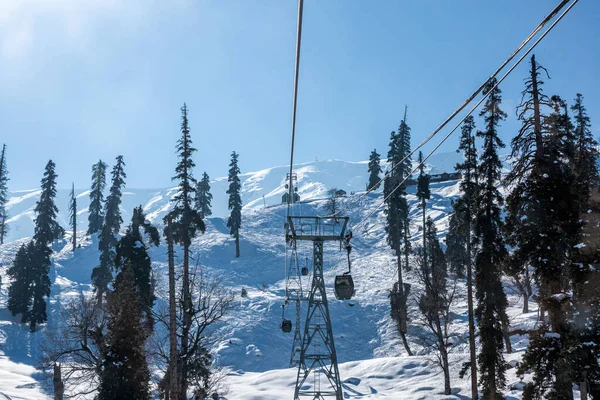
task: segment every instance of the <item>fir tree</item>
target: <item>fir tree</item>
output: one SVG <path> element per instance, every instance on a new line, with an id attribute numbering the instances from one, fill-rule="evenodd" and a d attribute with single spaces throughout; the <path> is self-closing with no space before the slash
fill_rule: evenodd
<path id="1" fill-rule="evenodd" d="M 102 296 L 108 289 L 108 285 L 112 279 L 112 268 L 114 268 L 115 256 L 115 248 L 118 241 L 117 236 L 119 232 L 122 221 L 120 209 L 122 190 L 125 184 L 126 175 L 124 171 L 125 164 L 122 156 L 117 156 L 115 165 L 112 172 L 112 182 L 109 195 L 106 200 L 104 223 L 99 238 L 98 247 L 100 251 L 100 265 L 93 269 L 92 274 L 92 282 L 95 288 L 99 305 L 102 305 Z"/>
<path id="2" fill-rule="evenodd" d="M 105 339 L 106 344 L 103 353 L 103 361 L 100 376 L 100 383 L 97 400 L 117 400 L 122 399 L 147 400 L 152 399 L 149 386 L 150 374 L 145 351 L 145 344 L 150 332 L 143 322 L 143 313 L 144 307 L 137 289 L 132 264 L 127 263 L 116 277 L 114 285 L 114 291 L 107 296 L 109 319 L 107 335 Z"/>
<path id="3" fill-rule="evenodd" d="M 369 180 L 367 184 L 367 190 L 375 190 L 379 188 L 380 184 L 380 177 L 379 175 L 382 171 L 380 164 L 380 154 L 377 153 L 376 148 L 370 154 L 368 166 Z"/>
<path id="4" fill-rule="evenodd" d="M 469 336 L 469 350 L 470 356 L 469 365 L 471 373 L 471 396 L 473 400 L 478 400 L 477 364 L 476 359 L 475 330 L 473 297 L 472 256 L 472 239 L 471 235 L 476 205 L 478 182 L 477 175 L 477 152 L 473 132 L 476 128 L 473 116 L 468 116 L 462 126 L 458 152 L 463 151 L 463 162 L 456 165 L 455 170 L 461 173 L 462 179 L 460 186 L 462 195 L 454 204 L 454 212 L 450 220 L 446 243 L 447 247 L 446 257 L 451 269 L 455 274 L 461 275 L 466 268 Z"/>
<path id="5" fill-rule="evenodd" d="M 238 166 L 238 154 L 234 151 L 231 155 L 231 160 L 228 178 L 229 186 L 227 193 L 229 196 L 228 207 L 231 212 L 227 224 L 230 229 L 230 235 L 235 238 L 236 252 L 236 257 L 240 257 L 239 238 L 239 232 L 241 225 L 241 218 L 242 202 L 240 193 L 241 189 L 241 185 L 239 177 L 240 170 Z"/>
<path id="6" fill-rule="evenodd" d="M 202 176 L 202 179 L 198 182 L 196 192 L 196 209 L 202 219 L 212 215 L 211 206 L 211 202 L 213 197 L 210 191 L 210 179 L 207 173 L 205 171 Z"/>
<path id="7" fill-rule="evenodd" d="M 476 212 L 475 235 L 479 247 L 475 259 L 475 280 L 477 304 L 476 313 L 481 339 L 481 348 L 478 358 L 480 370 L 480 382 L 483 388 L 483 399 L 503 398 L 501 391 L 505 385 L 505 365 L 503 351 L 503 332 L 508 323 L 508 318 L 506 314 L 507 300 L 502 286 L 500 267 L 506 256 L 506 250 L 501 233 L 502 221 L 500 209 L 503 203 L 503 198 L 496 185 L 500 182 L 502 165 L 498 155 L 498 149 L 504 146 L 498 135 L 498 125 L 507 115 L 500 109 L 501 93 L 499 88 L 492 89 L 496 82 L 495 78 L 488 82 L 483 92 L 489 95 L 479 116 L 484 116 L 484 130 L 476 133 L 485 140 L 478 168 L 479 189 L 478 208 Z"/>
<path id="8" fill-rule="evenodd" d="M 171 220 L 172 237 L 174 242 L 183 246 L 183 251 L 182 298 L 183 315 L 180 334 L 181 340 L 178 357 L 178 393 L 183 397 L 188 389 L 190 367 L 189 363 L 196 349 L 189 348 L 189 343 L 193 321 L 192 320 L 192 305 L 189 269 L 189 252 L 192 239 L 200 232 L 205 232 L 205 226 L 200 214 L 192 207 L 194 206 L 196 181 L 193 176 L 193 169 L 195 165 L 192 156 L 196 150 L 192 145 L 187 115 L 188 110 L 185 102 L 182 108 L 181 137 L 178 141 L 176 148 L 179 154 L 179 161 L 175 169 L 176 175 L 171 179 L 179 181 L 178 193 L 171 199 L 175 204 L 170 213 L 165 217 L 165 221 Z"/>
<path id="9" fill-rule="evenodd" d="M 430 182 L 430 175 L 425 173 L 424 168 L 423 156 L 420 150 L 418 159 L 419 165 L 419 174 L 417 182 L 417 190 L 416 195 L 419 200 L 421 200 L 422 213 L 423 229 L 423 248 L 426 249 L 426 237 L 425 233 L 426 219 L 426 201 L 430 199 L 430 190 L 429 186 Z M 424 263 L 427 263 L 426 256 L 427 258 L 427 252 L 423 252 L 424 259 Z"/>
<path id="10" fill-rule="evenodd" d="M 70 221 L 70 225 L 72 229 L 72 239 L 73 251 L 74 253 L 76 248 L 77 242 L 77 201 L 74 190 L 74 182 L 72 185 L 72 190 L 70 194 L 69 209 Z"/>
<path id="11" fill-rule="evenodd" d="M 7 275 L 11 278 L 12 282 L 9 288 L 8 295 L 8 302 L 7 306 L 13 317 L 21 313 L 21 322 L 25 323 L 31 304 L 31 299 L 32 265 L 31 257 L 34 250 L 34 242 L 30 241 L 27 245 L 23 244 L 19 249 L 16 254 L 12 264 L 7 271 Z"/>
<path id="12" fill-rule="evenodd" d="M 9 179 L 8 176 L 8 172 L 6 160 L 6 144 L 3 144 L 2 151 L 0 157 L 0 244 L 4 244 L 4 240 L 8 232 L 9 227 L 7 223 L 8 217 L 8 213 L 6 207 L 8 200 L 8 188 L 7 183 Z"/>
<path id="13" fill-rule="evenodd" d="M 131 222 L 125 234 L 120 240 L 117 246 L 115 264 L 117 270 L 121 271 L 125 266 L 129 265 L 133 274 L 134 281 L 142 309 L 143 319 L 145 324 L 149 329 L 153 329 L 154 321 L 152 314 L 152 309 L 155 299 L 151 260 L 148 254 L 148 246 L 144 238 L 143 233 L 147 238 L 150 245 L 159 246 L 160 238 L 158 230 L 147 221 L 141 205 L 134 209 Z"/>
<path id="14" fill-rule="evenodd" d="M 400 154 L 400 159 L 405 160 L 399 164 L 399 175 L 403 181 L 404 180 L 408 179 L 412 169 L 412 162 L 410 156 L 411 150 L 411 139 L 410 128 L 407 124 L 407 107 L 406 105 L 403 119 L 400 124 L 398 131 L 398 137 L 399 143 L 398 147 Z M 399 204 L 400 219 L 403 235 L 403 245 L 404 264 L 407 271 L 410 271 L 409 260 L 409 255 L 411 251 L 411 245 L 409 240 L 410 234 L 410 223 L 408 202 L 406 198 L 406 185 L 403 183 L 398 206 Z"/>
<path id="15" fill-rule="evenodd" d="M 41 182 L 42 192 L 34 210 L 36 214 L 33 242 L 30 254 L 30 287 L 32 299 L 32 306 L 25 319 L 30 325 L 30 331 L 35 332 L 37 324 L 45 322 L 47 318 L 45 297 L 49 297 L 51 284 L 48 275 L 50 267 L 52 250 L 48 247 L 53 241 L 64 235 L 64 230 L 56 220 L 58 209 L 55 204 L 54 199 L 56 195 L 56 176 L 54 163 L 51 159 L 46 166 L 44 176 Z"/>
<path id="16" fill-rule="evenodd" d="M 90 200 L 88 220 L 88 229 L 87 233 L 90 235 L 101 231 L 103 224 L 104 217 L 103 215 L 104 191 L 106 183 L 106 174 L 107 164 L 100 160 L 92 166 L 92 185 L 90 195 Z"/>

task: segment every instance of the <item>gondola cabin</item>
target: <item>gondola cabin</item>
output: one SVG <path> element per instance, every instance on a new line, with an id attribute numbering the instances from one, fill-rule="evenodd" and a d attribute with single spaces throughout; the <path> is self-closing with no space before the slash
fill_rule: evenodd
<path id="1" fill-rule="evenodd" d="M 347 274 L 341 275 L 336 276 L 334 285 L 335 295 L 338 300 L 350 300 L 353 296 L 355 291 L 354 287 L 354 283 L 351 275 Z"/>
<path id="2" fill-rule="evenodd" d="M 283 319 L 281 325 L 281 330 L 285 333 L 290 333 L 292 329 L 292 324 L 291 320 L 285 319 Z"/>

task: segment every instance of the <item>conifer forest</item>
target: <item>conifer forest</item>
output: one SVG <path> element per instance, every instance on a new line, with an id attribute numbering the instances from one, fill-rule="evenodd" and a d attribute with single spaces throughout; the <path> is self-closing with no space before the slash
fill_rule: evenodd
<path id="1" fill-rule="evenodd" d="M 297 0 L 286 5 L 294 20 L 295 64 L 286 65 L 291 113 L 286 119 L 285 145 L 265 144 L 260 155 L 241 141 L 230 140 L 217 170 L 201 156 L 221 133 L 196 128 L 210 112 L 182 99 L 168 111 L 171 147 L 148 151 L 138 142 L 134 152 L 116 150 L 111 157 L 94 155 L 86 165 L 60 165 L 63 156 L 47 150 L 37 189 L 23 190 L 22 176 L 10 166 L 27 153 L 25 138 L 16 146 L 0 123 L 0 157 L 0 399 L 181 400 L 503 399 L 600 400 L 600 152 L 595 83 L 571 91 L 571 74 L 553 73 L 561 58 L 547 56 L 556 32 L 573 17 L 577 22 L 578 0 L 548 1 L 539 24 L 518 48 L 485 49 L 493 64 L 485 76 L 474 75 L 424 132 L 416 119 L 431 112 L 405 98 L 392 114 L 373 108 L 372 118 L 395 121 L 384 130 L 363 133 L 378 140 L 360 141 L 349 132 L 347 139 L 362 155 L 358 161 L 305 160 L 302 90 L 312 90 L 310 59 L 312 26 L 306 22 L 318 12 L 320 2 Z M 138 154 L 149 164 L 167 165 L 171 182 L 141 190 L 130 184 L 145 168 Z M 64 182 L 61 171 L 83 167 L 88 180 Z M 255 172 L 244 165 L 258 159 L 270 167 Z M 319 150 L 335 158 L 337 146 L 326 144 Z M 285 165 L 271 160 L 274 152 L 284 153 Z M 235 123 L 246 135 L 245 114 Z M 430 72 L 444 73 L 443 59 Z"/>

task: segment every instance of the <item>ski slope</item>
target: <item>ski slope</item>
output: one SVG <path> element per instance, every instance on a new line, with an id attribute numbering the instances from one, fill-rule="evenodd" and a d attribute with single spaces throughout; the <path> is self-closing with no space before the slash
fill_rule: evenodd
<path id="1" fill-rule="evenodd" d="M 226 178 L 217 178 L 212 185 L 214 217 L 207 218 L 207 231 L 193 241 L 192 251 L 206 273 L 222 279 L 225 286 L 236 295 L 236 303 L 225 324 L 212 334 L 220 339 L 213 350 L 217 364 L 227 368 L 228 399 L 287 399 L 292 398 L 297 370 L 289 369 L 292 335 L 282 333 L 279 327 L 284 296 L 285 243 L 282 235 L 286 207 L 280 204 L 288 167 L 276 167 L 243 175 L 243 216 L 241 238 L 241 258 L 235 259 L 235 246 L 226 226 Z M 389 313 L 388 293 L 397 277 L 395 258 L 385 241 L 383 209 L 379 209 L 364 227 L 354 232 L 352 260 L 356 297 L 348 302 L 335 301 L 332 285 L 335 275 L 346 270 L 346 256 L 336 244 L 325 246 L 325 275 L 334 335 L 345 398 L 368 399 L 424 399 L 469 398 L 470 380 L 457 377 L 462 364 L 468 358 L 466 289 L 464 281 L 457 281 L 457 299 L 452 309 L 454 317 L 451 329 L 455 336 L 451 349 L 453 396 L 443 396 L 443 377 L 429 348 L 423 344 L 424 329 L 419 325 L 416 301 L 421 289 L 412 271 L 404 279 L 413 286 L 409 309 L 411 320 L 407 336 L 415 356 L 407 357 Z M 53 282 L 48 325 L 32 335 L 5 308 L 7 289 L 5 271 L 19 246 L 32 234 L 33 207 L 40 191 L 13 193 L 9 209 L 11 216 L 11 241 L 0 247 L 0 273 L 5 283 L 0 289 L 0 394 L 12 399 L 51 399 L 51 387 L 47 378 L 34 368 L 40 356 L 40 346 L 45 340 L 45 330 L 55 329 L 62 303 L 91 290 L 90 274 L 99 261 L 95 238 L 84 237 L 74 256 L 66 239 L 56 246 L 50 278 Z M 323 215 L 327 190 L 334 187 L 351 192 L 364 190 L 367 174 L 366 162 L 321 161 L 297 166 L 299 192 L 303 202 L 295 206 L 295 213 L 303 215 Z M 143 205 L 149 220 L 156 225 L 162 225 L 162 218 L 169 209 L 174 189 L 125 190 L 122 207 L 123 219 L 127 222 L 135 205 Z M 458 181 L 433 183 L 427 212 L 435 221 L 442 241 L 447 230 L 451 202 L 460 195 Z M 512 326 L 527 328 L 535 324 L 537 312 L 535 303 L 530 304 L 531 313 L 521 316 L 522 300 L 508 288 Z M 356 203 L 348 212 L 351 223 L 356 223 L 371 212 L 382 199 L 381 193 L 371 193 Z M 158 293 L 165 293 L 167 270 L 166 248 L 162 245 L 150 251 L 159 286 Z M 421 241 L 421 212 L 413 187 L 408 187 L 413 242 Z M 454 153 L 442 153 L 437 158 L 440 164 L 428 166 L 432 173 L 450 171 L 460 157 Z M 78 194 L 79 236 L 84 236 L 87 223 L 88 191 Z M 508 375 L 509 388 L 505 391 L 510 399 L 520 399 L 519 380 L 511 368 Z M 513 336 L 514 354 L 507 356 L 507 361 L 519 359 L 527 344 L 527 338 Z M 299 256 L 302 261 L 313 254 L 309 244 L 299 244 Z M 59 191 L 57 205 L 67 204 L 68 191 Z M 342 199 L 342 207 L 358 199 L 357 194 Z M 285 316 L 295 322 L 293 307 L 287 307 Z M 248 298 L 240 297 L 241 288 L 247 288 Z M 61 223 L 66 226 L 66 215 L 61 211 Z"/>

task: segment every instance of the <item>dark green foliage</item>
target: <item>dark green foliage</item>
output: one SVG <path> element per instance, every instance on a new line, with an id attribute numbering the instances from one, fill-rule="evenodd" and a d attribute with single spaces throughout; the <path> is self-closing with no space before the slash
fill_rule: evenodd
<path id="1" fill-rule="evenodd" d="M 46 322 L 47 318 L 46 309 L 46 302 L 44 298 L 50 296 L 50 292 L 51 283 L 48 275 L 51 263 L 50 257 L 53 251 L 46 244 L 36 241 L 34 245 L 33 252 L 31 256 L 31 293 L 33 297 L 31 309 L 27 312 L 26 322 L 29 322 L 31 331 L 35 332 L 37 324 Z"/>
<path id="2" fill-rule="evenodd" d="M 170 200 L 175 203 L 170 213 L 173 223 L 173 234 L 174 242 L 186 246 L 190 246 L 192 238 L 196 236 L 198 231 L 205 232 L 205 226 L 200 214 L 193 208 L 196 193 L 195 188 L 197 183 L 193 175 L 193 169 L 195 166 L 192 156 L 196 150 L 192 144 L 187 115 L 188 107 L 184 104 L 182 108 L 181 138 L 178 140 L 176 149 L 179 155 L 179 161 L 175 169 L 176 175 L 171 179 L 179 182 L 179 188 L 178 193 Z"/>
<path id="3" fill-rule="evenodd" d="M 100 383 L 97 400 L 118 400 L 122 399 L 141 400 L 146 400 L 151 398 L 149 383 L 150 379 L 150 374 L 144 346 L 150 332 L 143 322 L 144 307 L 140 298 L 136 283 L 132 263 L 123 266 L 114 283 L 114 291 L 107 296 L 109 320 L 102 365 L 100 376 Z"/>
<path id="4" fill-rule="evenodd" d="M 416 195 L 419 200 L 421 200 L 424 205 L 426 201 L 430 199 L 430 190 L 429 186 L 430 182 L 430 175 L 424 172 L 423 155 L 421 151 L 419 151 L 418 161 L 420 165 L 419 170 L 419 175 L 417 181 L 417 190 Z"/>
<path id="5" fill-rule="evenodd" d="M 106 174 L 107 164 L 100 160 L 92 166 L 92 183 L 90 195 L 90 200 L 88 220 L 88 229 L 87 233 L 91 235 L 92 234 L 101 231 L 104 218 L 103 214 L 104 192 L 106 181 Z"/>
<path id="6" fill-rule="evenodd" d="M 47 245 L 64 236 L 64 229 L 60 226 L 56 220 L 58 209 L 54 203 L 54 199 L 56 195 L 56 180 L 57 176 L 55 172 L 55 164 L 51 159 L 46 166 L 43 179 L 41 181 L 41 188 L 42 192 L 34 210 L 36 214 L 34 234 L 34 240 L 38 243 Z"/>
<path id="7" fill-rule="evenodd" d="M 152 309 L 155 299 L 152 275 L 152 271 L 151 260 L 148 254 L 148 246 L 146 245 L 143 233 L 145 234 L 150 245 L 158 246 L 160 239 L 158 230 L 148 222 L 146 220 L 145 215 L 141 206 L 134 209 L 132 219 L 126 233 L 117 244 L 115 264 L 117 271 L 121 271 L 126 266 L 130 266 L 133 277 L 133 281 L 138 294 L 143 317 L 144 323 L 149 329 L 153 329 L 154 321 L 152 314 Z"/>
<path id="8" fill-rule="evenodd" d="M 8 213 L 6 207 L 8 200 L 8 188 L 7 183 L 9 179 L 6 158 L 6 144 L 3 144 L 2 151 L 0 157 L 0 244 L 3 244 L 9 228 L 7 223 L 8 217 Z"/>
<path id="9" fill-rule="evenodd" d="M 500 208 L 503 204 L 503 198 L 496 186 L 500 183 L 502 166 L 498 154 L 498 149 L 504 146 L 498 135 L 498 127 L 501 120 L 505 119 L 506 115 L 500 108 L 501 92 L 499 88 L 492 89 L 497 80 L 491 79 L 485 87 L 484 93 L 490 93 L 480 114 L 484 119 L 484 130 L 476 132 L 484 141 L 477 173 L 480 187 L 478 193 L 478 208 L 476 212 L 475 237 L 479 247 L 475 259 L 476 314 L 481 340 L 481 348 L 478 358 L 480 370 L 480 383 L 483 389 L 483 399 L 503 398 L 500 392 L 505 385 L 505 364 L 503 354 L 503 327 L 508 325 L 508 318 L 506 314 L 507 300 L 501 282 L 501 266 L 507 254 L 501 231 L 503 225 Z"/>
<path id="10" fill-rule="evenodd" d="M 226 225 L 230 228 L 230 235 L 235 238 L 236 246 L 236 257 L 240 257 L 239 242 L 239 232 L 241 225 L 241 220 L 242 202 L 240 193 L 241 191 L 241 185 L 239 177 L 240 171 L 238 164 L 238 154 L 234 151 L 231 156 L 230 167 L 228 177 L 229 186 L 227 193 L 229 196 L 228 207 L 231 212 Z"/>
<path id="11" fill-rule="evenodd" d="M 11 278 L 12 282 L 9 288 L 8 295 L 8 310 L 14 315 L 21 314 L 22 318 L 22 322 L 25 322 L 31 303 L 32 260 L 31 260 L 34 250 L 34 244 L 31 240 L 27 245 L 23 244 L 19 249 L 16 254 L 12 264 L 7 271 L 8 276 Z"/>
<path id="12" fill-rule="evenodd" d="M 70 196 L 69 207 L 68 205 L 70 219 L 69 222 L 72 229 L 72 236 L 73 252 L 75 251 L 77 243 L 77 201 L 74 190 L 74 182 L 72 186 L 72 190 Z"/>
<path id="13" fill-rule="evenodd" d="M 99 237 L 98 247 L 100 251 L 100 265 L 95 268 L 92 272 L 92 282 L 97 293 L 99 305 L 102 301 L 102 296 L 108 289 L 108 285 L 112 279 L 112 269 L 115 265 L 115 249 L 118 241 L 117 236 L 119 232 L 122 220 L 120 208 L 122 193 L 122 189 L 125 185 L 125 181 L 126 175 L 124 171 L 125 164 L 122 156 L 117 156 L 115 165 L 112 172 L 112 182 L 109 194 L 106 200 L 104 222 Z"/>
<path id="14" fill-rule="evenodd" d="M 210 179 L 207 173 L 205 171 L 202 176 L 202 179 L 198 182 L 196 190 L 196 210 L 202 219 L 212 215 L 211 206 L 211 202 L 213 197 L 210 191 Z"/>
<path id="15" fill-rule="evenodd" d="M 375 148 L 371 153 L 369 159 L 368 167 L 369 179 L 367 185 L 367 190 L 376 190 L 380 185 L 380 177 L 379 175 L 382 171 L 380 164 L 380 156 L 377 152 Z"/>
<path id="16" fill-rule="evenodd" d="M 465 275 L 465 268 L 468 256 L 466 246 L 469 236 L 467 229 L 470 229 L 468 212 L 465 199 L 461 197 L 453 203 L 453 212 L 450 217 L 448 231 L 446 237 L 446 256 L 450 271 L 458 277 L 463 278 Z"/>

